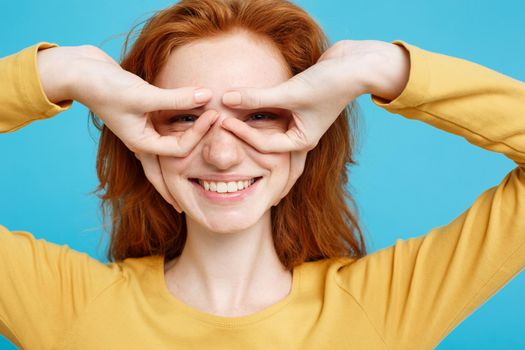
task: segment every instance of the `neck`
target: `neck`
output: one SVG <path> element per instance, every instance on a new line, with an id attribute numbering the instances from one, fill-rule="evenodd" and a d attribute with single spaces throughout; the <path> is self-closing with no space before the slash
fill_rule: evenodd
<path id="1" fill-rule="evenodd" d="M 187 217 L 187 239 L 182 254 L 176 259 L 166 265 L 166 278 L 169 289 L 175 296 L 191 306 L 216 314 L 231 316 L 249 314 L 274 304 L 289 294 L 291 287 L 291 272 L 286 270 L 280 261 L 274 247 L 271 228 L 271 214 L 269 209 L 256 224 L 242 231 L 231 233 L 218 233 L 210 231 Z"/>

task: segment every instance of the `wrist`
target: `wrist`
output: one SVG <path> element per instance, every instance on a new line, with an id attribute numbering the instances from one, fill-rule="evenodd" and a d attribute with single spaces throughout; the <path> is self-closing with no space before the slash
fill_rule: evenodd
<path id="1" fill-rule="evenodd" d="M 372 95 L 377 96 L 390 101 L 396 99 L 405 89 L 409 79 L 410 69 L 410 55 L 407 49 L 399 45 L 386 43 L 385 48 L 380 55 L 376 55 L 373 67 L 373 73 L 369 75 L 370 79 L 367 83 L 367 92 Z"/>
<path id="2" fill-rule="evenodd" d="M 87 59 L 106 60 L 105 54 L 99 49 L 90 45 L 81 45 L 83 46 L 63 47 L 58 47 L 50 48 L 38 51 L 37 56 L 37 65 L 39 77 L 45 94 L 50 102 L 57 104 L 62 101 L 72 100 L 76 100 L 76 90 L 82 82 L 83 75 L 81 70 Z"/>
<path id="3" fill-rule="evenodd" d="M 63 51 L 66 48 L 60 47 L 55 47 L 37 51 L 37 66 L 39 78 L 43 89 L 46 96 L 50 102 L 57 104 L 62 101 L 71 100 L 69 92 L 72 80 L 70 71 Z"/>

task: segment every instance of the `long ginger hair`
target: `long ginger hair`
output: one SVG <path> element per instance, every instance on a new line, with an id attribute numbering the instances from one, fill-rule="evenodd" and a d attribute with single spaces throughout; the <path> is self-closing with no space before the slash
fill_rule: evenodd
<path id="1" fill-rule="evenodd" d="M 308 153 L 303 173 L 285 198 L 271 210 L 274 247 L 282 264 L 288 269 L 307 261 L 346 256 L 357 258 L 366 255 L 366 245 L 357 217 L 357 209 L 353 198 L 346 187 L 348 180 L 347 168 L 356 163 L 352 157 L 356 144 L 357 104 L 353 101 L 340 115 L 322 137 L 316 147 Z M 222 34 L 239 28 L 270 39 L 281 52 L 294 75 L 312 66 L 330 45 L 320 26 L 303 10 L 287 0 L 184 0 L 155 14 L 144 23 L 132 46 L 128 48 L 133 29 L 127 34 L 122 53 L 121 67 L 152 83 L 173 49 L 200 39 Z M 93 123 L 101 132 L 97 160 L 97 172 L 100 182 L 96 190 L 102 200 L 101 208 L 105 219 L 109 212 L 111 219 L 110 244 L 107 253 L 108 260 L 115 261 L 153 255 L 164 255 L 167 261 L 180 255 L 184 246 L 187 232 L 184 214 L 179 214 L 167 203 L 146 178 L 139 159 L 90 111 Z"/>

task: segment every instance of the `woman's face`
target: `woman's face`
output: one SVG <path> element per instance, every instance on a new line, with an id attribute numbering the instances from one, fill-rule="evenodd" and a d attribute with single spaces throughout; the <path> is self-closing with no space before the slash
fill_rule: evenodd
<path id="1" fill-rule="evenodd" d="M 159 157 L 164 179 L 170 193 L 177 201 L 189 219 L 214 232 L 230 233 L 252 227 L 280 198 L 288 179 L 290 164 L 290 153 L 262 154 L 219 125 L 224 118 L 237 118 L 265 133 L 286 132 L 291 117 L 289 111 L 276 109 L 246 110 L 231 109 L 222 104 L 221 99 L 225 92 L 238 87 L 269 87 L 283 82 L 290 78 L 291 74 L 282 55 L 272 44 L 246 32 L 236 32 L 219 36 L 200 40 L 173 50 L 153 84 L 165 88 L 175 88 L 189 86 L 207 87 L 213 91 L 213 99 L 200 109 L 181 111 L 164 111 L 156 113 L 152 116 L 157 130 L 163 135 L 177 135 L 187 130 L 202 113 L 210 109 L 219 111 L 219 118 L 188 156 L 183 158 Z"/>

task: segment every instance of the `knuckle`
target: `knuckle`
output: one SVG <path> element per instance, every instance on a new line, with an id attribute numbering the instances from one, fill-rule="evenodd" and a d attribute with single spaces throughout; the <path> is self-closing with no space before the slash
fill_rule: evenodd
<path id="1" fill-rule="evenodd" d="M 177 93 L 175 93 L 173 97 L 173 102 L 175 109 L 178 109 L 184 107 L 186 104 L 187 106 L 187 97 L 181 93 L 179 92 Z"/>
<path id="2" fill-rule="evenodd" d="M 146 82 L 142 81 L 138 81 L 128 86 L 125 90 L 118 92 L 118 96 L 119 96 L 121 100 L 126 101 L 127 106 L 133 111 L 139 112 L 148 111 L 152 109 L 155 105 L 154 101 L 156 96 L 152 93 L 150 84 Z"/>
<path id="3" fill-rule="evenodd" d="M 244 96 L 246 99 L 246 104 L 252 107 L 257 108 L 261 107 L 261 98 L 258 93 L 255 92 L 255 91 L 251 91 Z"/>
<path id="4" fill-rule="evenodd" d="M 310 150 L 314 148 L 317 144 L 317 142 L 310 140 L 309 139 L 307 135 L 303 132 L 297 129 L 294 130 L 295 137 L 293 138 L 294 142 L 295 149 L 301 149 L 309 151 Z"/>

